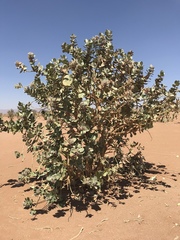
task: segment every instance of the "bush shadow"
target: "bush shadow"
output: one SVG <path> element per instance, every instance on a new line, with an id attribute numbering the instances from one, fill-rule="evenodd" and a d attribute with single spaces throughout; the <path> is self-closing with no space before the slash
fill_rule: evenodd
<path id="1" fill-rule="evenodd" d="M 120 174 L 114 177 L 111 182 L 104 186 L 103 186 L 102 191 L 99 195 L 95 191 L 91 190 L 84 189 L 84 193 L 82 198 L 72 197 L 68 191 L 64 193 L 64 199 L 68 199 L 68 201 L 55 204 L 46 204 L 44 208 L 39 208 L 37 203 L 36 210 L 36 216 L 31 220 L 36 220 L 37 216 L 40 215 L 49 213 L 52 209 L 56 209 L 58 205 L 62 208 L 56 211 L 53 215 L 56 218 L 61 218 L 65 216 L 69 211 L 72 216 L 73 211 L 80 212 L 86 211 L 86 217 L 90 218 L 94 216 L 88 212 L 91 209 L 97 212 L 101 210 L 102 204 L 107 204 L 113 207 L 117 207 L 118 204 L 126 204 L 126 199 L 133 197 L 135 193 L 140 193 L 141 189 L 144 189 L 152 191 L 165 191 L 166 188 L 171 188 L 171 185 L 164 180 L 159 180 L 155 177 L 161 175 L 162 179 L 166 179 L 162 176 L 169 176 L 172 180 L 177 181 L 177 177 L 176 174 L 170 174 L 167 169 L 166 165 L 160 165 L 148 162 L 145 162 L 145 169 L 144 173 L 140 176 L 132 176 L 124 175 Z M 6 183 L 1 185 L 0 187 L 5 186 L 11 186 L 11 188 L 23 187 L 25 184 L 14 179 L 9 179 Z M 31 191 L 31 187 L 23 190 L 26 192 Z"/>

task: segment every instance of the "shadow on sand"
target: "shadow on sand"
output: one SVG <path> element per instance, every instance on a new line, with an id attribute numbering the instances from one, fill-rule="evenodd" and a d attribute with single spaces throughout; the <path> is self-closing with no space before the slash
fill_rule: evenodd
<path id="1" fill-rule="evenodd" d="M 177 182 L 177 174 L 174 174 L 169 173 L 165 165 L 155 165 L 154 163 L 150 163 L 146 162 L 145 165 L 145 173 L 140 177 L 135 176 L 127 178 L 121 176 L 117 177 L 107 186 L 102 189 L 102 193 L 96 196 L 96 192 L 88 192 L 88 195 L 83 198 L 83 200 L 76 198 L 70 197 L 68 202 L 64 203 L 54 204 L 46 204 L 45 200 L 38 203 L 36 207 L 36 215 L 31 219 L 36 221 L 38 214 L 46 214 L 53 209 L 57 208 L 58 204 L 62 208 L 58 208 L 57 212 L 52 215 L 56 218 L 60 218 L 63 217 L 70 212 L 70 217 L 74 211 L 80 212 L 85 211 L 86 213 L 86 217 L 90 218 L 94 216 L 88 213 L 88 209 L 92 209 L 96 211 L 100 211 L 102 204 L 107 204 L 115 207 L 119 204 L 125 204 L 126 202 L 125 200 L 134 196 L 134 194 L 139 193 L 143 189 L 154 191 L 164 191 L 165 193 L 166 188 L 172 188 L 165 180 L 165 176 Z M 26 186 L 23 183 L 19 182 L 15 179 L 10 179 L 5 183 L 0 186 L 0 187 L 11 186 L 11 188 L 17 188 Z M 41 208 L 38 208 L 38 205 L 44 202 L 45 205 Z M 31 188 L 27 188 L 23 191 L 26 192 L 31 191 Z M 160 175 L 163 180 L 157 181 Z"/>

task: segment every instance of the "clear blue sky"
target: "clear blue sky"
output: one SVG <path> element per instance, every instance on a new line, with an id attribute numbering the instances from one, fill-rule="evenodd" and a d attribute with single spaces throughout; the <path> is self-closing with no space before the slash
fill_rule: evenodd
<path id="1" fill-rule="evenodd" d="M 69 42 L 69 37 L 73 32 L 76 36 L 81 47 L 85 38 L 90 38 L 95 35 L 108 29 L 113 30 L 113 41 L 116 48 L 123 48 L 125 51 L 134 50 L 134 60 L 139 61 L 143 61 L 146 69 L 151 64 L 155 66 L 155 77 L 161 69 L 165 71 L 165 85 L 170 86 L 173 81 L 180 80 L 180 0 L 88 0 L 4 0 L 0 0 L 0 109 L 5 109 L 16 108 L 18 101 L 28 102 L 30 99 L 20 90 L 13 89 L 16 83 L 21 82 L 25 85 L 29 84 L 33 79 L 33 75 L 28 73 L 22 74 L 15 67 L 15 61 L 17 60 L 27 64 L 27 52 L 34 52 L 38 61 L 45 65 L 54 57 L 59 57 L 61 53 L 61 44 L 64 42 Z"/>

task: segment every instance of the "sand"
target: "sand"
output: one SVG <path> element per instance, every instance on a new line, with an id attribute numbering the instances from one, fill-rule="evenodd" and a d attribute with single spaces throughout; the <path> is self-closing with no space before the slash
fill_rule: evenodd
<path id="1" fill-rule="evenodd" d="M 58 207 L 53 209 L 47 213 L 41 210 L 34 221 L 28 211 L 23 209 L 23 202 L 25 197 L 32 197 L 33 193 L 29 190 L 30 184 L 24 186 L 18 185 L 14 185 L 20 171 L 27 167 L 35 168 L 36 163 L 30 154 L 25 154 L 24 160 L 15 158 L 14 151 L 17 150 L 27 152 L 22 142 L 20 134 L 15 135 L 4 133 L 0 133 L 0 146 L 1 146 L 0 159 L 0 240 L 74 240 L 74 239 L 81 240 L 102 240 L 106 239 L 111 240 L 152 240 L 156 239 L 169 240 L 175 240 L 180 239 L 180 126 L 178 119 L 170 123 L 157 123 L 151 131 L 140 134 L 135 138 L 145 146 L 144 155 L 150 168 L 146 175 L 148 179 L 148 184 L 140 186 L 138 182 L 135 186 L 128 186 L 129 182 L 125 182 L 124 189 L 126 193 L 120 200 L 112 199 L 111 204 L 104 204 L 90 208 L 87 210 L 73 210 L 72 215 L 68 208 L 62 209 Z M 41 208 L 45 207 L 45 203 L 41 203 Z"/>

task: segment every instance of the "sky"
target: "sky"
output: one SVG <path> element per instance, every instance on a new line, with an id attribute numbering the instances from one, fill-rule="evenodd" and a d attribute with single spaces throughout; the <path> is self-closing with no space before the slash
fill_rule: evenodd
<path id="1" fill-rule="evenodd" d="M 155 67 L 154 80 L 161 69 L 165 72 L 164 84 L 170 87 L 174 80 L 180 80 L 180 13 L 180 0 L 87 0 L 0 0 L 0 109 L 16 109 L 19 101 L 26 103 L 33 100 L 24 93 L 22 88 L 18 90 L 13 87 L 20 82 L 25 86 L 31 83 L 34 75 L 31 73 L 19 73 L 15 66 L 15 62 L 18 61 L 28 64 L 28 60 L 27 56 L 28 52 L 33 52 L 40 63 L 45 66 L 53 58 L 57 58 L 62 54 L 60 45 L 64 42 L 69 42 L 70 34 L 75 34 L 79 45 L 83 46 L 84 40 L 105 32 L 106 28 L 113 32 L 113 43 L 115 48 L 122 48 L 126 52 L 130 50 L 134 51 L 134 61 L 143 61 L 145 70 L 151 64 Z"/>

